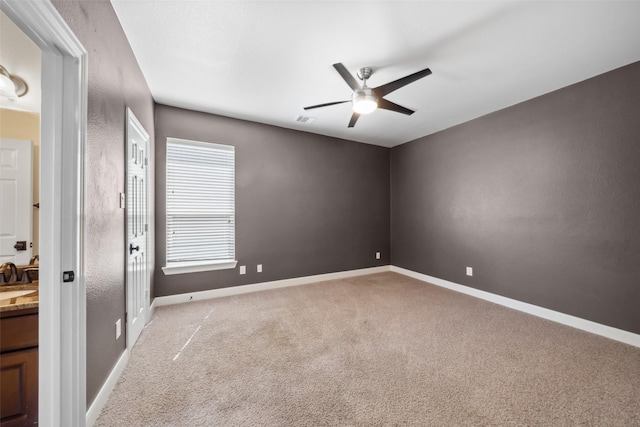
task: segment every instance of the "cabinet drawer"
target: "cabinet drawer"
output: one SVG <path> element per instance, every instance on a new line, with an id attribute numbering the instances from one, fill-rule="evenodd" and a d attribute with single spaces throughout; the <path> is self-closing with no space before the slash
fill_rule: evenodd
<path id="1" fill-rule="evenodd" d="M 38 314 L 11 317 L 7 317 L 0 319 L 0 352 L 11 351 L 24 348 L 34 347 L 38 346 Z"/>

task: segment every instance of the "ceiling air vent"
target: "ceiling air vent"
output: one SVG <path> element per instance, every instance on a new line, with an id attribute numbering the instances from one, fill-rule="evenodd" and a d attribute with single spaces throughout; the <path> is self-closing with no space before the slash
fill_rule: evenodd
<path id="1" fill-rule="evenodd" d="M 303 124 L 309 124 L 313 123 L 316 119 L 317 118 L 307 116 L 299 115 L 295 118 L 296 123 L 297 122 Z"/>

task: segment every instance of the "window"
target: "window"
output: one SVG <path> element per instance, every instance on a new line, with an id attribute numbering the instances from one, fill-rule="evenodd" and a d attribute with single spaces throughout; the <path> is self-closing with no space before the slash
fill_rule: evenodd
<path id="1" fill-rule="evenodd" d="M 236 267 L 235 252 L 235 151 L 233 146 L 171 138 L 167 138 L 166 175 L 166 265 L 163 269 L 165 274 L 172 274 L 232 268 Z"/>

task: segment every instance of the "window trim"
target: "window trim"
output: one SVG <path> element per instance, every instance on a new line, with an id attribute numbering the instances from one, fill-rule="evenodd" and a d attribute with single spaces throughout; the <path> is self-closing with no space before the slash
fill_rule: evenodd
<path id="1" fill-rule="evenodd" d="M 223 260 L 221 261 L 188 262 L 178 263 L 174 263 L 180 265 L 165 266 L 161 268 L 165 275 L 171 275 L 187 273 L 210 271 L 229 269 L 234 269 L 237 264 L 238 260 Z"/>
<path id="2" fill-rule="evenodd" d="M 170 275 L 230 269 L 234 269 L 238 263 L 237 259 L 212 260 L 198 261 L 189 261 L 168 263 L 165 255 L 165 266 L 160 267 L 165 275 Z M 235 145 L 213 143 L 186 139 L 171 137 L 167 137 L 165 151 L 168 150 L 168 146 L 170 141 L 179 143 L 183 143 L 194 146 L 198 146 L 210 148 L 214 148 L 235 151 Z M 236 253 L 235 236 L 235 229 L 234 232 L 234 254 Z M 165 222 L 165 246 L 167 245 L 166 226 Z M 165 191 L 166 193 L 167 177 L 165 171 Z M 167 216 L 166 200 L 165 202 L 165 221 Z M 234 218 L 235 216 L 235 200 L 234 202 Z M 165 165 L 169 159 L 165 158 Z M 235 153 L 234 155 L 234 164 L 235 162 Z"/>

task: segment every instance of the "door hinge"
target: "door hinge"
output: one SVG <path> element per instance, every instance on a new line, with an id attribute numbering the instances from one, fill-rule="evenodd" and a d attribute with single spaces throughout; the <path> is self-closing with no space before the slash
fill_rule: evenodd
<path id="1" fill-rule="evenodd" d="M 145 226 L 144 231 L 147 232 L 148 232 L 148 224 L 145 224 Z"/>
<path id="2" fill-rule="evenodd" d="M 148 158 L 145 158 L 144 161 L 144 165 L 147 166 L 148 166 Z"/>

